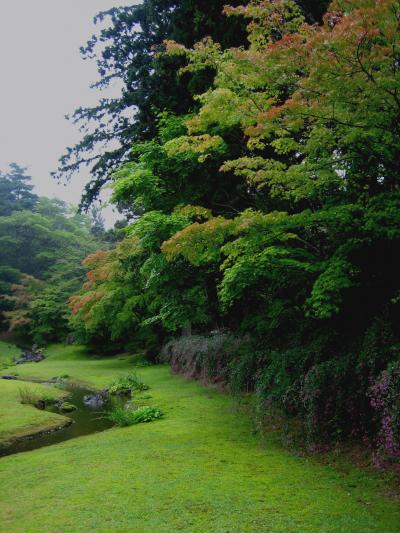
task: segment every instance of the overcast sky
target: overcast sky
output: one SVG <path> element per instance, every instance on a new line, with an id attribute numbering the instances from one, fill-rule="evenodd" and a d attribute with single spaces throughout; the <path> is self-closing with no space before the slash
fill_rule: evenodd
<path id="1" fill-rule="evenodd" d="M 79 47 L 85 43 L 94 31 L 93 18 L 97 12 L 119 5 L 133 5 L 140 0 L 0 0 L 0 169 L 4 170 L 8 163 L 14 162 L 27 167 L 34 180 L 37 193 L 41 195 L 58 196 L 69 202 L 78 203 L 80 195 L 88 176 L 83 173 L 75 178 L 67 187 L 58 185 L 50 176 L 50 172 L 56 169 L 58 160 L 68 146 L 74 145 L 80 138 L 77 128 L 63 117 L 78 107 L 97 104 L 99 92 L 89 88 L 91 83 L 97 80 L 96 63 L 80 59 Z M 113 93 L 117 94 L 118 88 L 114 86 Z M 108 213 L 107 218 L 111 220 L 112 216 Z"/>

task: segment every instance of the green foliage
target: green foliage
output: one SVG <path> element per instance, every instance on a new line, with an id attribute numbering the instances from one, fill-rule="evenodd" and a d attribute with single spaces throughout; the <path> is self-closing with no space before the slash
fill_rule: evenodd
<path id="1" fill-rule="evenodd" d="M 131 426 L 140 423 L 147 423 L 162 418 L 164 415 L 162 411 L 158 407 L 148 406 L 144 406 L 134 409 L 130 408 L 118 407 L 113 408 L 107 415 L 110 420 L 117 425 L 122 426 Z"/>
<path id="2" fill-rule="evenodd" d="M 28 404 L 35 405 L 39 399 L 39 396 L 36 391 L 33 391 L 30 386 L 25 385 L 25 386 L 19 388 L 19 392 L 20 402 L 24 404 Z"/>
<path id="3" fill-rule="evenodd" d="M 69 413 L 74 411 L 77 410 L 77 407 L 73 404 L 69 402 L 62 402 L 59 406 L 59 411 L 63 413 Z"/>
<path id="4" fill-rule="evenodd" d="M 8 172 L 4 173 L 0 171 L 0 217 L 11 215 L 13 212 L 33 209 L 37 202 L 38 198 L 32 191 L 34 186 L 28 182 L 32 179 L 26 175 L 26 169 L 21 167 L 15 163 L 12 163 Z"/>
<path id="5" fill-rule="evenodd" d="M 80 263 L 87 254 L 97 247 L 96 241 L 90 233 L 91 225 L 88 217 L 76 214 L 73 208 L 61 201 L 35 197 L 31 192 L 30 178 L 24 175 L 21 169 L 14 166 L 11 174 L 0 177 L 0 188 L 11 185 L 10 194 L 1 198 L 5 208 L 0 209 L 0 326 L 5 326 L 23 336 L 27 340 L 41 343 L 62 339 L 68 332 L 69 311 L 67 303 L 69 296 L 79 288 L 84 276 L 84 269 Z"/>
<path id="6" fill-rule="evenodd" d="M 189 135 L 191 115 L 176 116 L 171 114 L 164 113 L 159 116 L 157 134 L 152 140 L 134 144 L 132 151 L 132 160 L 126 163 L 112 174 L 113 201 L 130 216 L 155 211 L 172 212 L 178 205 L 197 204 L 219 211 L 223 208 L 227 190 L 234 192 L 235 180 L 229 179 L 230 175 L 216 182 L 215 175 L 224 160 L 232 151 L 221 136 L 207 134 Z"/>
<path id="7" fill-rule="evenodd" d="M 120 98 L 104 98 L 93 108 L 78 108 L 70 119 L 82 126 L 82 130 L 89 131 L 76 146 L 69 148 L 60 161 L 57 177 L 68 177 L 86 163 L 90 165 L 92 180 L 87 187 L 82 206 L 88 207 L 114 170 L 125 160 L 133 144 L 145 143 L 156 136 L 158 116 L 165 111 L 181 115 L 191 111 L 194 103 L 193 96 L 209 87 L 214 74 L 212 69 L 180 77 L 177 70 L 184 64 L 181 58 L 163 55 L 164 40 L 172 39 L 190 46 L 206 36 L 210 36 L 223 43 L 224 47 L 244 44 L 246 37 L 242 21 L 230 21 L 221 16 L 224 5 L 224 0 L 209 2 L 201 0 L 146 0 L 138 5 L 113 8 L 98 15 L 94 20 L 104 26 L 81 50 L 83 57 L 91 59 L 95 57 L 100 78 L 96 85 L 101 90 L 117 80 L 123 88 Z M 118 171 L 118 175 L 124 180 L 129 171 L 129 188 L 145 188 L 143 180 L 146 173 L 134 163 L 131 167 L 128 163 L 124 171 Z M 157 174 L 146 174 L 153 185 L 157 184 Z M 106 144 L 106 152 L 98 149 Z M 85 127 L 96 123 L 96 128 Z M 156 191 L 149 196 L 158 197 Z M 241 0 L 233 0 L 236 6 Z M 144 200 L 143 195 L 138 204 Z"/>
<path id="8" fill-rule="evenodd" d="M 135 392 L 141 392 L 149 390 L 149 386 L 142 381 L 137 375 L 136 373 L 131 373 L 126 376 L 122 376 L 112 383 L 108 389 L 110 394 L 122 395 L 129 394 L 129 395 Z"/>
<path id="9" fill-rule="evenodd" d="M 78 335 L 86 342 L 100 343 L 104 337 L 117 341 L 124 336 L 126 342 L 139 336 L 147 337 L 151 343 L 157 327 L 161 324 L 165 329 L 174 331 L 186 324 L 201 324 L 209 321 L 209 314 L 207 292 L 202 286 L 193 286 L 193 274 L 201 281 L 201 273 L 196 273 L 185 264 L 169 264 L 160 250 L 162 243 L 178 231 L 190 224 L 193 219 L 203 219 L 208 216 L 208 210 L 187 206 L 185 209 L 178 209 L 171 215 L 153 211 L 145 214 L 126 229 L 127 238 L 109 252 L 98 252 L 87 258 L 85 265 L 91 269 L 88 274 L 88 280 L 80 293 L 71 298 L 70 303 L 73 315 L 72 323 Z"/>
<path id="10" fill-rule="evenodd" d="M 134 219 L 115 249 L 88 258 L 88 282 L 71 300 L 74 327 L 84 340 L 101 344 L 112 342 L 126 344 L 140 338 L 154 350 L 172 333 L 177 337 L 167 345 L 168 359 L 178 371 L 227 384 L 233 389 L 256 390 L 261 412 L 271 405 L 291 419 L 298 417 L 309 444 L 359 436 L 374 441 L 380 431 L 374 419 L 369 395 L 371 384 L 381 382 L 398 361 L 398 334 L 381 342 L 381 356 L 365 347 L 378 319 L 392 332 L 399 318 L 400 197 L 398 184 L 400 152 L 399 2 L 392 0 L 335 1 L 322 19 L 325 3 L 254 0 L 225 8 L 225 25 L 247 24 L 248 44 L 233 48 L 203 33 L 197 43 L 165 30 L 165 49 L 160 46 L 147 64 L 170 65 L 171 73 L 154 70 L 165 82 L 174 79 L 188 89 L 188 80 L 203 80 L 182 107 L 173 104 L 153 108 L 156 115 L 145 136 L 136 137 L 130 160 L 112 174 L 114 201 Z M 195 334 L 178 338 L 178 331 L 189 333 L 193 329 Z M 392 414 L 390 397 L 383 403 Z M 220 345 L 219 338 L 227 342 L 227 351 Z"/>

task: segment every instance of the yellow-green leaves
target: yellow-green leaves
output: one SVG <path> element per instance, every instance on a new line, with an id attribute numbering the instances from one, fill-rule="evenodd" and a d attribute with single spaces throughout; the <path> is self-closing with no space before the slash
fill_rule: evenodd
<path id="1" fill-rule="evenodd" d="M 221 255 L 221 246 L 233 231 L 235 226 L 235 222 L 221 217 L 216 217 L 202 224 L 195 223 L 180 231 L 162 245 L 161 250 L 168 260 L 172 260 L 180 256 L 195 266 L 199 266 L 203 264 L 219 262 Z"/>
<path id="2" fill-rule="evenodd" d="M 166 153 L 169 157 L 173 157 L 177 155 L 187 155 L 191 156 L 193 154 L 197 156 L 199 162 L 205 162 L 207 158 L 211 157 L 214 152 L 225 152 L 226 146 L 223 140 L 220 136 L 212 136 L 208 134 L 202 134 L 204 135 L 190 136 L 185 136 L 179 137 L 167 142 L 165 145 L 165 149 Z"/>

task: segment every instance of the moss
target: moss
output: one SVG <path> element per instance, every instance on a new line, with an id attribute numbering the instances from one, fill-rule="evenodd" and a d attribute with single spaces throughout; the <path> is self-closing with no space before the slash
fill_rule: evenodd
<path id="1" fill-rule="evenodd" d="M 73 404 L 69 402 L 64 402 L 60 404 L 59 409 L 61 412 L 68 413 L 77 410 L 77 407 Z"/>

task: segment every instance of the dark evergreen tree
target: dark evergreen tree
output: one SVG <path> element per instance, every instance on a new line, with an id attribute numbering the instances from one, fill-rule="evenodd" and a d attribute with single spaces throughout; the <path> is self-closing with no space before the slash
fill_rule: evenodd
<path id="1" fill-rule="evenodd" d="M 9 216 L 13 211 L 29 210 L 33 208 L 39 198 L 33 192 L 33 185 L 30 183 L 31 177 L 26 174 L 26 168 L 20 167 L 17 163 L 12 163 L 8 171 L 5 173 L 0 172 L 0 216 Z"/>
<path id="2" fill-rule="evenodd" d="M 60 160 L 60 165 L 55 177 L 69 178 L 83 165 L 90 165 L 92 178 L 86 188 L 81 207 L 87 209 L 109 178 L 110 171 L 118 167 L 120 163 L 128 158 L 133 143 L 150 139 L 156 135 L 157 117 L 161 110 L 181 114 L 188 112 L 193 106 L 193 95 L 202 92 L 213 82 L 213 71 L 180 76 L 178 72 L 184 60 L 168 56 L 161 56 L 157 53 L 163 49 L 163 42 L 167 39 L 175 40 L 189 47 L 208 35 L 225 47 L 238 46 L 246 42 L 245 22 L 241 20 L 228 20 L 222 13 L 225 1 L 219 0 L 212 2 L 205 0 L 144 0 L 143 4 L 112 9 L 101 13 L 95 18 L 96 23 L 110 18 L 111 24 L 98 34 L 93 36 L 81 51 L 84 58 L 96 58 L 100 80 L 95 86 L 103 89 L 116 80 L 122 81 L 123 89 L 120 99 L 103 99 L 97 107 L 77 109 L 70 119 L 84 127 L 85 134 L 81 142 L 69 149 Z M 99 155 L 97 149 L 100 144 L 111 142 L 119 144 L 116 149 L 110 147 Z M 242 4 L 241 0 L 235 0 L 232 5 Z"/>
<path id="3" fill-rule="evenodd" d="M 102 208 L 98 205 L 93 205 L 90 211 L 91 223 L 90 233 L 98 240 L 102 240 L 106 233 L 105 226 L 105 220 L 102 214 Z"/>

